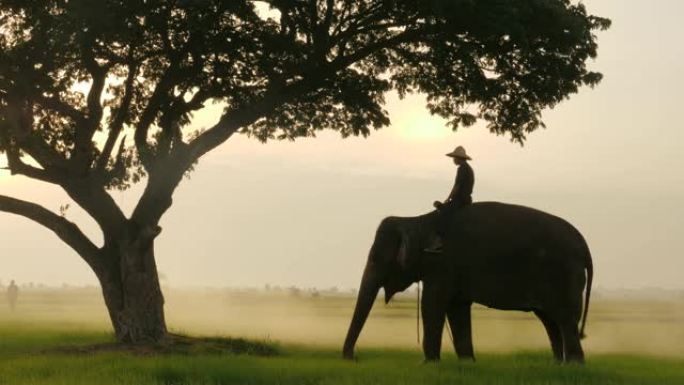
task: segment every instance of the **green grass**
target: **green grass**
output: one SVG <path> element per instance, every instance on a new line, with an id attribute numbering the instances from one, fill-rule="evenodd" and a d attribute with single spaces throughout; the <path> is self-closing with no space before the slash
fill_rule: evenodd
<path id="1" fill-rule="evenodd" d="M 46 384 L 87 385 L 129 384 L 134 385 L 232 384 L 333 385 L 337 384 L 562 385 L 684 385 L 684 299 L 649 301 L 598 299 L 593 301 L 587 329 L 590 338 L 582 342 L 588 357 L 586 366 L 561 366 L 552 361 L 547 337 L 539 321 L 528 313 L 496 311 L 478 306 L 473 311 L 474 342 L 478 363 L 457 362 L 446 336 L 443 346 L 443 361 L 439 364 L 422 364 L 422 354 L 416 343 L 416 310 L 414 297 L 405 296 L 387 306 L 377 303 L 359 340 L 357 363 L 340 359 L 340 350 L 356 299 L 351 296 L 294 297 L 285 293 L 232 292 L 219 290 L 165 290 L 167 319 L 172 330 L 203 338 L 186 347 L 177 345 L 162 349 L 136 351 L 98 348 L 112 343 L 111 328 L 99 289 L 57 289 L 23 290 L 17 312 L 10 312 L 0 295 L 0 385 Z M 239 339 L 212 339 L 205 336 L 246 337 L 264 344 L 255 344 Z M 232 351 L 254 354 L 228 354 Z"/>
<path id="2" fill-rule="evenodd" d="M 97 352 L 86 349 L 79 353 L 68 353 L 63 347 L 86 346 L 112 342 L 108 333 L 79 331 L 69 328 L 43 328 L 36 326 L 1 325 L 0 330 L 0 384 L 62 384 L 67 385 L 90 384 L 158 384 L 170 385 L 193 384 L 312 384 L 412 384 L 525 384 L 536 385 L 575 384 L 579 385 L 684 384 L 684 360 L 611 354 L 592 355 L 585 366 L 562 366 L 554 363 L 548 352 L 481 354 L 477 363 L 459 363 L 451 351 L 445 353 L 441 364 L 422 364 L 422 354 L 416 351 L 375 349 L 363 349 L 357 362 L 343 362 L 337 349 L 286 345 L 277 348 L 278 355 L 268 357 L 240 354 L 174 354 L 142 355 L 123 352 Z"/>

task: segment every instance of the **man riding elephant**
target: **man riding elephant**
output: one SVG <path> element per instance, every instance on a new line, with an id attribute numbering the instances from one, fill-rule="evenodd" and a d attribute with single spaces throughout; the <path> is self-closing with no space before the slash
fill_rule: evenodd
<path id="1" fill-rule="evenodd" d="M 473 170 L 467 161 L 472 159 L 461 145 L 452 152 L 445 155 L 453 159 L 453 163 L 458 166 L 458 170 L 454 185 L 447 199 L 443 202 L 435 201 L 433 206 L 438 210 L 439 215 L 435 224 L 435 235 L 429 247 L 425 249 L 426 252 L 437 253 L 442 252 L 442 240 L 455 211 L 464 206 L 472 204 L 472 194 L 474 183 L 474 174 Z"/>

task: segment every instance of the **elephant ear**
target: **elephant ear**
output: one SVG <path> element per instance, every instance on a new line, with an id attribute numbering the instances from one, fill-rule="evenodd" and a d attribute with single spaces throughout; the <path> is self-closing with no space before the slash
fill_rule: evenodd
<path id="1" fill-rule="evenodd" d="M 414 248 L 415 242 L 412 241 L 411 236 L 408 232 L 404 230 L 400 230 L 399 245 L 397 253 L 397 260 L 398 264 L 402 270 L 407 271 L 411 271 L 414 267 L 417 261 L 419 253 Z"/>

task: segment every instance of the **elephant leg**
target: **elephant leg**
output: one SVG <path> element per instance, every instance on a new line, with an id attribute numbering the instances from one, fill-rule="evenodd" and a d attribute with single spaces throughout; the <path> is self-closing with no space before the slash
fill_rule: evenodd
<path id="1" fill-rule="evenodd" d="M 543 324 L 545 328 L 550 341 L 554 357 L 558 362 L 562 362 L 564 358 L 563 353 L 563 338 L 559 327 L 557 323 L 552 319 L 543 313 L 539 311 L 534 311 L 535 315 L 540 319 Z"/>
<path id="2" fill-rule="evenodd" d="M 566 317 L 559 324 L 563 340 L 564 354 L 564 362 L 567 363 L 571 362 L 580 363 L 584 363 L 584 353 L 581 346 L 579 332 L 577 322 L 570 317 Z"/>
<path id="3" fill-rule="evenodd" d="M 453 334 L 453 342 L 456 353 L 461 360 L 470 360 L 475 361 L 474 352 L 472 341 L 471 318 L 471 303 L 457 303 L 450 307 L 447 314 L 449 324 Z"/>
<path id="4" fill-rule="evenodd" d="M 425 284 L 424 292 L 421 303 L 421 312 L 423 317 L 424 331 L 423 348 L 426 361 L 440 361 L 442 335 L 444 327 L 446 308 L 446 300 L 447 294 L 434 285 Z"/>

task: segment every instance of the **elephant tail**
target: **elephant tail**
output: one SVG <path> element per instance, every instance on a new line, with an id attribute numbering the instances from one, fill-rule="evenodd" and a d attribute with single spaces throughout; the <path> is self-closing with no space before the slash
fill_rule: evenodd
<path id="1" fill-rule="evenodd" d="M 580 339 L 586 338 L 586 334 L 584 332 L 586 324 L 589 306 L 593 277 L 593 264 L 592 259 L 587 246 L 587 262 L 586 260 L 587 282 L 585 296 L 584 306 L 581 326 L 580 331 Z"/>

